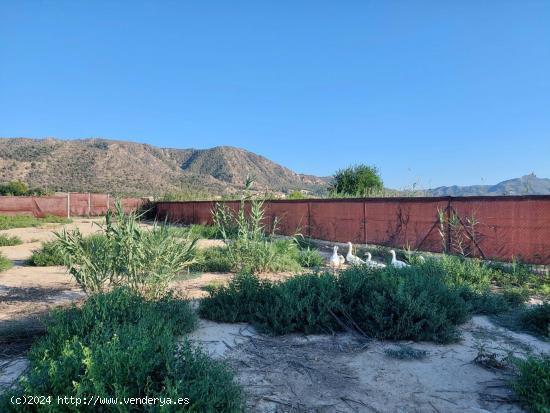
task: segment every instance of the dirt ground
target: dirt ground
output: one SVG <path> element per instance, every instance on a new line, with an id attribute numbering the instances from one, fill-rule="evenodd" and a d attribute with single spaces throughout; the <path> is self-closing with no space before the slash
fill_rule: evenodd
<path id="1" fill-rule="evenodd" d="M 202 320 L 198 330 L 191 335 L 191 339 L 199 344 L 214 357 L 227 360 L 236 372 L 238 380 L 245 390 L 247 406 L 252 412 L 415 412 L 457 413 L 462 412 L 522 412 L 513 395 L 505 385 L 510 376 L 509 368 L 486 368 L 474 361 L 483 347 L 486 352 L 497 354 L 499 360 L 510 352 L 518 356 L 528 353 L 550 352 L 550 344 L 524 334 L 517 334 L 494 325 L 485 317 L 476 317 L 461 327 L 462 341 L 451 345 L 371 340 L 351 334 L 340 334 L 333 336 L 321 336 L 289 335 L 281 337 L 271 337 L 259 334 L 247 324 L 222 324 Z M 397 348 L 401 344 L 428 352 L 423 360 L 404 361 L 387 356 L 384 350 Z"/>
<path id="2" fill-rule="evenodd" d="M 222 324 L 201 320 L 199 329 L 191 335 L 191 339 L 217 358 L 224 359 L 231 365 L 244 389 L 248 408 L 253 412 L 475 412 L 522 412 L 513 395 L 504 385 L 510 374 L 509 368 L 486 368 L 474 361 L 482 349 L 503 359 L 509 352 L 516 354 L 550 352 L 550 344 L 528 335 L 515 333 L 494 325 L 485 317 L 475 317 L 461 328 L 463 338 L 458 344 L 438 345 L 427 343 L 403 343 L 373 340 L 351 334 L 340 334 L 333 336 L 314 336 L 294 335 L 271 337 L 257 333 L 252 327 L 244 324 Z M 43 227 L 6 230 L 0 232 L 18 236 L 24 241 L 22 245 L 0 249 L 14 263 L 14 267 L 0 274 L 0 390 L 11 384 L 28 366 L 23 352 L 30 344 L 40 317 L 53 307 L 66 305 L 84 299 L 83 293 L 62 267 L 29 267 L 24 262 L 42 242 L 53 238 L 53 232 L 61 229 L 62 225 L 47 225 Z M 228 282 L 232 274 L 185 274 L 172 284 L 183 295 L 195 299 L 205 295 L 204 286 Z M 424 359 L 409 361 L 395 359 L 386 355 L 385 350 L 405 345 L 428 352 Z M 91 220 L 83 219 L 67 224 L 66 228 L 78 227 L 85 235 L 100 230 Z M 291 277 L 291 273 L 261 275 L 276 280 Z M 198 247 L 205 248 L 220 242 L 203 240 Z"/>

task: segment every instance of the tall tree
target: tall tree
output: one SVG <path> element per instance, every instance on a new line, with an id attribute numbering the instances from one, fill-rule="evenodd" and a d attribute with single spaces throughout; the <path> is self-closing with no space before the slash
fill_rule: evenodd
<path id="1" fill-rule="evenodd" d="M 376 167 L 363 164 L 359 164 L 338 170 L 334 176 L 334 181 L 331 189 L 333 193 L 339 195 L 362 196 L 371 195 L 382 190 L 383 188 L 383 182 L 379 172 Z"/>

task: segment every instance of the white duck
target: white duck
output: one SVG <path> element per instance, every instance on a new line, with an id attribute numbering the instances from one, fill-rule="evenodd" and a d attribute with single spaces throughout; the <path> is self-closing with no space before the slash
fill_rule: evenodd
<path id="1" fill-rule="evenodd" d="M 367 256 L 366 265 L 367 265 L 373 268 L 385 268 L 386 266 L 385 264 L 377 262 L 372 260 L 372 256 L 370 252 L 367 252 L 366 255 Z"/>
<path id="2" fill-rule="evenodd" d="M 391 250 L 390 253 L 392 256 L 391 265 L 396 268 L 402 268 L 409 267 L 409 264 L 406 263 L 402 261 L 396 259 L 396 254 L 394 250 Z"/>
<path id="3" fill-rule="evenodd" d="M 348 242 L 348 252 L 346 256 L 346 260 L 349 264 L 354 265 L 358 265 L 365 264 L 365 261 L 354 255 L 353 254 L 352 249 L 353 247 L 351 242 Z"/>
<path id="4" fill-rule="evenodd" d="M 336 268 L 340 267 L 343 263 L 343 261 L 344 257 L 339 254 L 338 253 L 338 246 L 334 246 L 333 249 L 333 253 L 330 258 L 329 263 L 329 264 L 332 268 Z"/>

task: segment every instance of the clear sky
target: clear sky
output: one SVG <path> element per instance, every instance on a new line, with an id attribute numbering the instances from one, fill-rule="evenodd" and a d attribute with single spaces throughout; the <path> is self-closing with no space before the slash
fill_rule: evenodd
<path id="1" fill-rule="evenodd" d="M 0 136 L 79 138 L 100 137 L 144 142 L 163 147 L 198 148 L 229 144 L 254 151 L 299 172 L 326 175 L 350 164 L 361 162 L 378 165 L 387 186 L 401 189 L 417 182 L 422 187 L 457 184 L 493 183 L 532 172 L 550 178 L 550 0 L 434 1 L 285 1 L 62 1 L 0 0 Z"/>

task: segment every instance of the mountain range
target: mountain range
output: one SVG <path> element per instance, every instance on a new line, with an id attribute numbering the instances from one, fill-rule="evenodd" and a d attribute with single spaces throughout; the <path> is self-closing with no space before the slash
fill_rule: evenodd
<path id="1" fill-rule="evenodd" d="M 147 144 L 101 139 L 60 140 L 52 138 L 40 139 L 18 138 L 0 138 L 0 183 L 18 179 L 24 181 L 31 187 L 37 187 L 55 191 L 109 192 L 118 194 L 156 196 L 168 193 L 190 193 L 228 195 L 242 190 L 248 175 L 254 179 L 254 189 L 259 192 L 267 191 L 276 194 L 300 190 L 319 196 L 326 190 L 328 179 L 296 173 L 261 156 L 243 149 L 227 146 L 221 146 L 208 149 L 181 149 L 159 148 Z"/>
<path id="2" fill-rule="evenodd" d="M 538 178 L 534 173 L 517 178 L 503 181 L 495 185 L 452 186 L 445 186 L 432 189 L 426 191 L 429 196 L 473 196 L 532 195 L 550 195 L 550 179 Z"/>
<path id="3" fill-rule="evenodd" d="M 220 146 L 208 149 L 182 149 L 160 148 L 146 144 L 103 139 L 80 139 L 74 140 L 14 138 L 0 138 L 0 183 L 21 179 L 30 186 L 54 191 L 97 192 L 108 192 L 114 194 L 149 196 L 159 196 L 167 194 L 193 194 L 197 196 L 230 195 L 243 190 L 247 176 L 254 178 L 254 191 L 281 195 L 296 191 L 301 191 L 313 196 L 322 196 L 327 194 L 331 178 L 299 174 L 264 157 L 243 149 L 227 146 Z M 550 194 L 550 179 L 539 178 L 532 174 L 501 182 L 495 185 L 447 186 L 422 191 L 421 195 L 432 196 L 473 196 Z M 390 192 L 399 195 L 399 190 Z"/>

